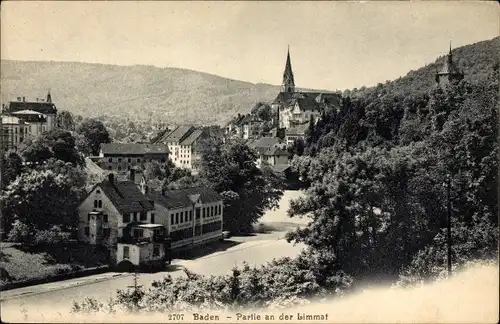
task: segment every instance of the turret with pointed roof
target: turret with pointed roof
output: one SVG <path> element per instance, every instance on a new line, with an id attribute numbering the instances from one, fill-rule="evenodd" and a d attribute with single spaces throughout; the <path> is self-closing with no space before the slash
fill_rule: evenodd
<path id="1" fill-rule="evenodd" d="M 459 81 L 463 79 L 464 75 L 458 68 L 453 61 L 451 42 L 450 44 L 450 50 L 440 71 L 436 73 L 436 82 L 440 85 L 448 84 L 453 81 Z"/>
<path id="2" fill-rule="evenodd" d="M 295 92 L 295 86 L 293 73 L 291 63 L 289 47 L 288 49 L 287 58 L 283 75 L 283 81 L 282 85 L 281 92 L 290 93 Z"/>

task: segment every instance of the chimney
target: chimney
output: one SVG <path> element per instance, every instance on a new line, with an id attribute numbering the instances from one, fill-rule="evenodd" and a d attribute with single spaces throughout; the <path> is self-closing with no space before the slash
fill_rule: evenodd
<path id="1" fill-rule="evenodd" d="M 115 174 L 111 173 L 108 175 L 108 179 L 110 183 L 114 183 L 114 175 Z"/>
<path id="2" fill-rule="evenodd" d="M 39 102 L 39 98 L 36 98 L 36 102 Z"/>
<path id="3" fill-rule="evenodd" d="M 19 101 L 20 102 L 22 98 L 21 97 L 17 97 L 17 101 Z"/>
<path id="4" fill-rule="evenodd" d="M 24 102 L 26 102 L 25 97 L 23 95 L 22 100 Z"/>

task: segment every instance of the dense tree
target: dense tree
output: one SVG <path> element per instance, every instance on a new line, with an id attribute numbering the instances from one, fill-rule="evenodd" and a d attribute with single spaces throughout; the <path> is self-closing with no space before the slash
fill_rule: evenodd
<path id="1" fill-rule="evenodd" d="M 8 184 L 21 174 L 23 169 L 23 161 L 20 155 L 15 151 L 11 150 L 7 152 L 2 156 L 3 160 L 2 166 L 3 168 L 2 180 L 5 185 Z"/>
<path id="2" fill-rule="evenodd" d="M 17 220 L 31 228 L 42 229 L 47 229 L 55 225 L 59 225 L 66 229 L 74 229 L 78 222 L 77 211 L 78 204 L 83 190 L 74 186 L 74 180 L 67 174 L 57 174 L 50 170 L 39 171 L 34 170 L 28 173 L 24 173 L 10 184 L 1 196 L 1 200 L 3 216 L 8 226 Z"/>
<path id="3" fill-rule="evenodd" d="M 88 150 L 94 155 L 98 155 L 100 148 L 101 143 L 109 143 L 111 140 L 108 132 L 106 128 L 102 122 L 95 119 L 86 119 L 79 125 L 77 129 L 77 133 L 83 135 L 88 142 Z"/>
<path id="4" fill-rule="evenodd" d="M 68 111 L 62 111 L 57 114 L 56 121 L 58 127 L 64 130 L 70 131 L 74 131 L 75 129 L 75 122 L 72 114 Z"/>
<path id="5" fill-rule="evenodd" d="M 282 180 L 267 168 L 260 169 L 256 167 L 257 154 L 241 141 L 237 140 L 228 141 L 224 143 L 217 139 L 212 139 L 205 142 L 203 146 L 200 175 L 212 188 L 226 197 L 224 227 L 236 232 L 251 231 L 253 223 L 259 219 L 267 209 L 276 207 L 278 202 L 282 195 Z"/>
<path id="6" fill-rule="evenodd" d="M 77 150 L 76 146 L 75 139 L 70 132 L 60 129 L 54 129 L 43 134 L 39 137 L 27 142 L 27 144 L 21 152 L 27 162 L 35 164 L 39 164 L 51 158 L 53 158 L 67 162 L 73 163 L 79 165 L 83 164 L 83 159 Z"/>

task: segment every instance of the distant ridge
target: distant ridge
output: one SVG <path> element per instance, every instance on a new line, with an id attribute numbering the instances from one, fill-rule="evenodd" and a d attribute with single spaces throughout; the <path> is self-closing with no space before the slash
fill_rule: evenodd
<path id="1" fill-rule="evenodd" d="M 257 102 L 271 102 L 280 90 L 279 86 L 260 83 L 255 84 L 226 78 L 203 72 L 177 68 L 162 68 L 149 65 L 138 65 L 124 66 L 96 63 L 41 61 L 23 61 L 1 60 L 1 100 L 5 102 L 24 95 L 29 100 L 44 97 L 50 87 L 56 107 L 86 116 L 95 116 L 104 115 L 128 117 L 132 119 L 153 120 L 162 120 L 167 123 L 223 124 L 239 113 L 248 113 Z M 499 64 L 500 36 L 491 40 L 487 40 L 453 49 L 454 58 L 466 74 L 465 78 L 471 80 L 483 77 L 495 64 Z M 390 82 L 391 86 L 414 91 L 425 91 L 434 85 L 434 73 L 442 64 L 446 51 L 434 62 Z M 363 88 L 357 91 L 367 91 L 376 87 Z M 308 90 L 318 92 L 330 92 L 325 90 Z"/>

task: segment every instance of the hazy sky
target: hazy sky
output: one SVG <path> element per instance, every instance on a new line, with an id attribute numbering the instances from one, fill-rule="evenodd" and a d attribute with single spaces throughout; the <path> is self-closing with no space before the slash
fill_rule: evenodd
<path id="1" fill-rule="evenodd" d="M 288 45 L 290 49 L 296 85 L 302 87 L 334 90 L 371 85 L 401 76 L 436 59 L 447 52 L 450 41 L 456 47 L 495 37 L 499 34 L 499 10 L 495 2 L 271 2 L 95 2 L 1 1 L 1 56 L 5 59 L 97 62 L 122 65 L 137 64 L 187 68 L 245 81 L 280 84 Z"/>

